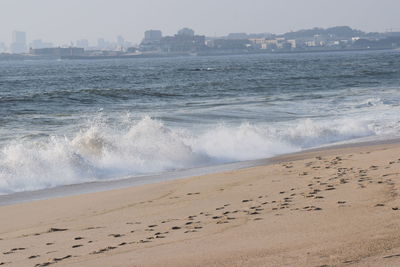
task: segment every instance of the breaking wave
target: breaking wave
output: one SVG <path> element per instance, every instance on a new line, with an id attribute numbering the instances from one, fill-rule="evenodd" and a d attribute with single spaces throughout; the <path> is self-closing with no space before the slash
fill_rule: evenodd
<path id="1" fill-rule="evenodd" d="M 223 163 L 264 158 L 330 143 L 375 135 L 378 130 L 373 124 L 358 120 L 341 120 L 325 122 L 308 119 L 284 124 L 266 125 L 259 125 L 244 123 L 235 126 L 223 124 L 205 127 L 196 130 L 170 127 L 159 121 L 146 116 L 138 120 L 129 120 L 113 125 L 100 121 L 93 121 L 72 136 L 54 136 L 38 139 L 15 140 L 0 147 L 0 194 L 48 188 L 63 185 L 102 180 L 116 179 L 124 177 Z"/>

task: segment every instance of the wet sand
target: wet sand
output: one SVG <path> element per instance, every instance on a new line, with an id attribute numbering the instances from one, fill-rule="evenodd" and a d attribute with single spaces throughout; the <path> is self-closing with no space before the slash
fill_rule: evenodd
<path id="1" fill-rule="evenodd" d="M 18 204 L 0 207 L 0 266 L 7 266 L 340 266 L 400 266 L 400 260 L 400 144 L 382 144 L 358 147 L 345 147 L 283 156 L 280 163 L 243 169 L 121 189 Z"/>

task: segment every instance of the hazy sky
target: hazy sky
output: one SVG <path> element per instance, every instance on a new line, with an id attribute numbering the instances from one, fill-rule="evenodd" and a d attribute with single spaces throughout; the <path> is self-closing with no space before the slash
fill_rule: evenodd
<path id="1" fill-rule="evenodd" d="M 115 40 L 117 35 L 123 35 L 127 41 L 140 42 L 146 29 L 161 29 L 164 35 L 172 34 L 182 27 L 189 27 L 194 29 L 197 33 L 212 36 L 218 36 L 233 32 L 247 32 L 256 33 L 263 32 L 282 33 L 288 31 L 314 27 L 327 27 L 341 25 L 346 25 L 366 31 L 384 31 L 390 28 L 394 28 L 400 31 L 400 0 L 395 0 L 0 0 L 0 41 L 9 43 L 11 39 L 11 31 L 16 30 L 27 31 L 29 40 L 38 39 L 64 44 L 84 38 L 88 39 L 94 44 L 98 37 L 102 37 L 109 40 Z"/>

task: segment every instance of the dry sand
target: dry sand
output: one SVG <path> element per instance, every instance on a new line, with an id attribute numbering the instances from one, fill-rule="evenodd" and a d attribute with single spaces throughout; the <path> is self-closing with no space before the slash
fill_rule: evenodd
<path id="1" fill-rule="evenodd" d="M 123 189 L 0 207 L 0 265 L 9 266 L 216 266 L 400 266 L 400 199 L 398 195 L 400 186 L 400 144 L 326 150 L 282 157 L 283 163 Z"/>

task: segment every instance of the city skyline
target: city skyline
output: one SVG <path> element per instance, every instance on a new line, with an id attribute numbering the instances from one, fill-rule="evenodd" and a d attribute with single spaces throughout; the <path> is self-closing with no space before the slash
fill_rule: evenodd
<path id="1" fill-rule="evenodd" d="M 231 32 L 244 32 L 251 33 L 264 32 L 281 33 L 315 27 L 330 27 L 340 25 L 346 25 L 368 32 L 382 32 L 393 28 L 400 29 L 400 20 L 397 15 L 400 5 L 399 1 L 389 0 L 378 1 L 368 0 L 333 1 L 307 0 L 299 2 L 289 1 L 283 1 L 253 0 L 251 4 L 240 1 L 232 1 L 222 0 L 217 2 L 208 0 L 200 1 L 166 0 L 135 1 L 119 0 L 111 1 L 105 0 L 94 0 L 83 1 L 71 0 L 66 3 L 58 0 L 40 0 L 35 2 L 24 0 L 15 1 L 3 0 L 0 6 L 0 42 L 11 43 L 11 32 L 16 30 L 27 32 L 29 41 L 40 39 L 46 42 L 61 44 L 67 44 L 74 41 L 86 39 L 93 44 L 100 38 L 107 40 L 115 40 L 118 35 L 124 36 L 128 42 L 139 43 L 143 38 L 143 32 L 148 29 L 160 29 L 167 35 L 171 35 L 184 26 L 195 29 L 200 33 L 209 36 L 224 36 Z"/>
<path id="2" fill-rule="evenodd" d="M 5 52 L 10 52 L 21 53 L 25 50 L 27 52 L 31 49 L 49 48 L 56 47 L 78 47 L 86 49 L 104 49 L 111 50 L 126 49 L 130 47 L 138 47 L 149 37 L 145 36 L 150 32 L 156 32 L 162 36 L 164 31 L 152 29 L 147 29 L 142 35 L 141 41 L 137 43 L 127 41 L 122 35 L 118 35 L 112 40 L 107 40 L 103 38 L 98 38 L 95 42 L 91 42 L 87 39 L 72 40 L 65 44 L 48 42 L 40 38 L 38 39 L 31 40 L 27 37 L 28 33 L 20 31 L 14 31 L 11 33 L 12 39 L 10 43 L 8 44 L 0 40 L 0 53 Z M 223 36 L 209 36 L 203 35 L 207 38 L 221 38 L 236 39 L 242 39 L 243 35 L 264 36 L 262 37 L 273 36 L 280 36 L 289 33 L 294 33 L 293 31 L 285 33 L 279 34 L 263 32 L 258 33 L 240 32 L 233 32 Z M 192 29 L 185 27 L 178 30 L 175 34 L 178 34 L 182 31 L 188 30 L 194 32 Z M 309 29 L 303 29 L 301 30 L 324 29 L 320 27 L 314 27 Z M 352 28 L 347 26 L 334 26 L 336 27 L 345 27 Z M 394 33 L 399 34 L 400 29 Z"/>
<path id="3" fill-rule="evenodd" d="M 124 36 L 118 35 L 113 42 L 100 37 L 95 44 L 91 44 L 87 39 L 82 39 L 62 45 L 45 42 L 40 39 L 28 41 L 25 32 L 17 31 L 12 32 L 12 43 L 8 46 L 0 41 L 0 53 L 25 54 L 25 53 L 34 54 L 43 53 L 47 54 L 72 53 L 78 53 L 82 55 L 85 51 L 112 51 L 120 53 L 150 52 L 154 54 L 165 53 L 192 53 L 209 49 L 216 51 L 233 53 L 255 50 L 266 52 L 283 51 L 289 52 L 309 50 L 310 48 L 325 49 L 391 49 L 399 47 L 400 31 L 395 31 L 380 33 L 368 33 L 346 26 L 337 26 L 328 28 L 315 27 L 298 31 L 293 31 L 282 34 L 260 33 L 230 33 L 226 36 L 212 37 L 201 35 L 187 27 L 180 29 L 172 36 L 164 35 L 161 30 L 146 30 L 139 45 L 125 40 Z M 39 51 L 44 48 L 48 50 Z M 92 55 L 101 55 L 97 53 Z"/>
<path id="4" fill-rule="evenodd" d="M 61 46 L 39 40 L 35 40 L 28 44 L 25 32 L 12 32 L 13 41 L 9 47 L 0 42 L 0 54 L 4 58 L 11 58 L 6 55 L 12 55 L 25 54 L 21 57 L 13 57 L 19 59 L 28 58 L 32 59 L 49 58 L 103 58 L 116 57 L 120 58 L 174 55 L 199 55 L 222 54 L 265 53 L 310 52 L 359 50 L 384 50 L 398 49 L 400 45 L 400 31 L 395 31 L 380 33 L 368 33 L 346 26 L 337 26 L 328 28 L 314 28 L 297 31 L 293 31 L 278 35 L 267 33 L 231 33 L 226 36 L 216 37 L 209 37 L 197 33 L 192 29 L 186 27 L 178 30 L 174 35 L 163 35 L 162 30 L 148 30 L 144 32 L 142 41 L 138 46 L 126 41 L 124 37 L 119 35 L 114 42 L 100 38 L 95 45 L 90 45 L 87 39 L 81 39 L 68 45 Z"/>

